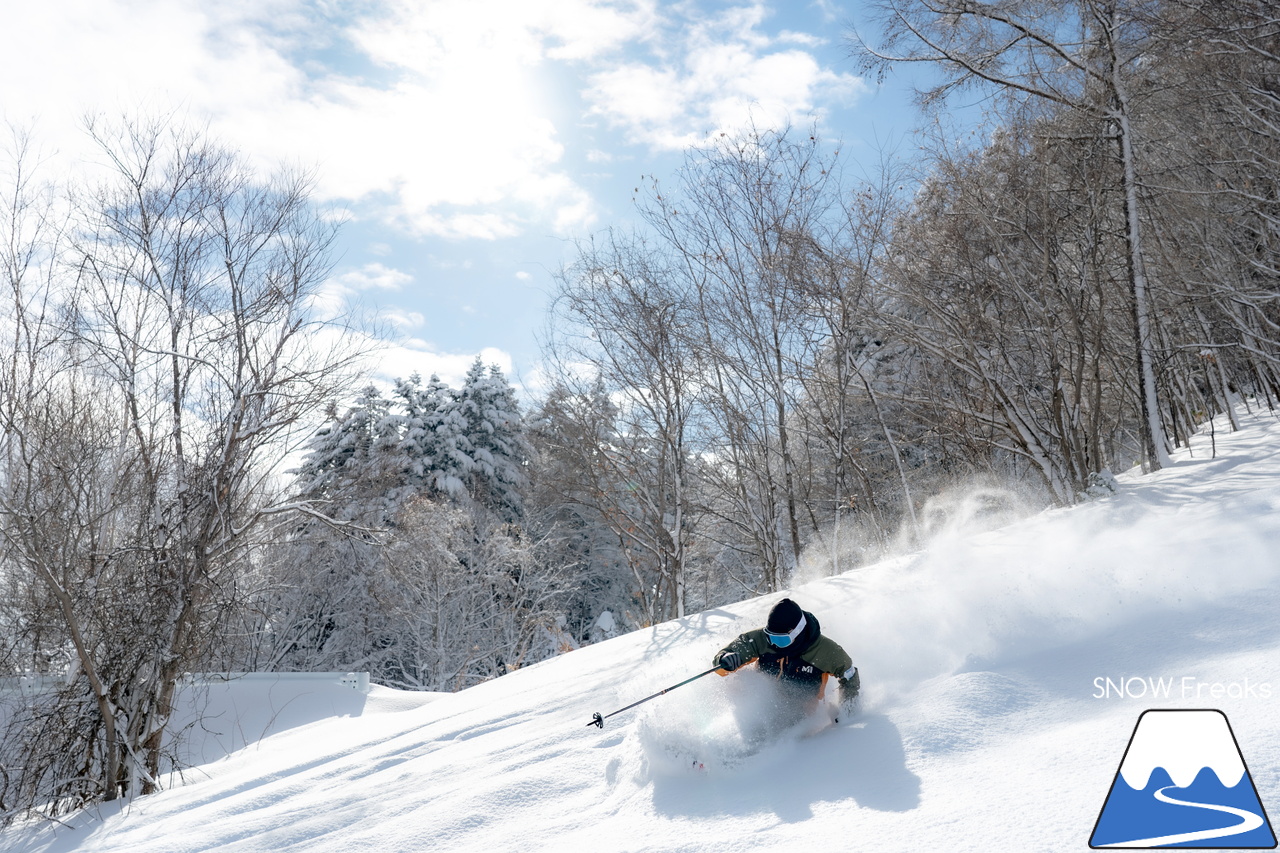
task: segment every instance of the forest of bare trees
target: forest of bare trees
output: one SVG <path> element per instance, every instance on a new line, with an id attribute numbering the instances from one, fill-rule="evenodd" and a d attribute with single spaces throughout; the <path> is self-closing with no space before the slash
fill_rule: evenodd
<path id="1" fill-rule="evenodd" d="M 159 785 L 164 737 L 180 675 L 217 662 L 247 590 L 263 532 L 284 508 L 269 480 L 301 418 L 342 389 L 350 359 L 340 347 L 320 346 L 307 301 L 328 275 L 327 252 L 334 231 L 309 205 L 306 177 L 287 173 L 256 180 L 237 157 L 201 136 L 159 121 L 88 125 L 107 165 L 101 180 L 76 186 L 65 204 L 23 170 L 33 161 L 21 136 L 4 212 L 4 374 L 0 381 L 0 579 L 3 587 L 1 660 L 10 674 L 61 675 L 66 684 L 6 714 L 4 806 L 46 801 L 69 804 L 151 791 Z"/>
<path id="2" fill-rule="evenodd" d="M 169 768 L 169 713 L 186 672 L 358 669 L 395 688 L 455 690 L 617 633 L 786 587 L 811 573 L 843 572 L 922 541 L 937 522 L 932 497 L 980 488 L 990 507 L 1068 505 L 1114 489 L 1114 472 L 1157 469 L 1211 417 L 1280 399 L 1280 17 L 1263 1 L 882 0 L 875 35 L 849 33 L 852 56 L 867 72 L 893 74 L 908 62 L 927 66 L 924 114 L 942 117 L 955 95 L 981 96 L 988 109 L 975 133 L 921 132 L 907 152 L 859 163 L 814 129 L 750 129 L 687 151 L 682 169 L 636 187 L 637 224 L 584 236 L 555 280 L 544 352 L 551 383 L 521 400 L 498 369 L 476 362 L 460 388 L 412 375 L 386 389 L 370 384 L 349 329 L 316 311 L 335 228 L 312 204 L 306 174 L 259 174 L 213 140 L 163 119 L 89 123 L 104 169 L 58 188 L 42 183 L 27 137 L 14 135 L 0 199 L 0 365 L 0 680 L 46 687 L 0 689 L 0 820 L 153 791 Z"/>
<path id="3" fill-rule="evenodd" d="M 850 39 L 865 69 L 888 74 L 903 63 L 925 63 L 936 72 L 919 95 L 926 110 L 939 111 L 959 92 L 986 96 L 991 105 L 977 143 L 939 132 L 920 135 L 922 157 L 861 166 L 862 178 L 813 131 L 751 131 L 689 152 L 681 173 L 638 192 L 642 227 L 581 243 L 578 262 L 561 275 L 552 352 L 563 366 L 555 394 L 556 415 L 611 427 L 593 448 L 575 447 L 577 476 L 601 483 L 607 471 L 651 472 L 625 489 L 578 489 L 574 498 L 602 518 L 620 519 L 613 544 L 653 597 L 643 616 L 662 619 L 716 603 L 718 595 L 775 590 L 787 584 L 807 556 L 828 552 L 843 570 L 921 534 L 927 497 L 967 483 L 996 484 L 1034 503 L 1066 505 L 1111 488 L 1113 472 L 1136 466 L 1155 471 L 1206 420 L 1239 404 L 1268 407 L 1277 399 L 1277 85 L 1278 18 L 1262 4 L 1067 2 L 890 2 L 878 6 L 880 40 Z"/>

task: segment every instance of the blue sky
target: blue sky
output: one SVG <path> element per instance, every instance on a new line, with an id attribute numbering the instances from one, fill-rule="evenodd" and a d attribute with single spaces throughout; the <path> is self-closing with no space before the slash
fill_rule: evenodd
<path id="1" fill-rule="evenodd" d="M 84 113 L 179 109 L 265 167 L 283 161 L 317 168 L 317 199 L 347 219 L 326 298 L 335 309 L 351 302 L 379 315 L 391 341 L 378 370 L 384 377 L 435 372 L 455 384 L 477 353 L 534 391 L 539 384 L 538 330 L 544 325 L 553 272 L 573 255 L 573 240 L 632 220 L 631 196 L 641 174 L 670 178 L 687 147 L 754 120 L 757 126 L 818 124 L 824 138 L 840 144 L 854 167 L 900 141 L 917 119 L 900 80 L 881 90 L 857 75 L 844 43 L 848 24 L 858 18 L 857 4 L 834 0 L 761 2 L 622 0 L 253 0 L 52 0 L 10 5 L 0 37 L 0 110 L 8 121 L 32 127 L 54 163 L 73 160 L 88 145 L 78 127 Z"/>

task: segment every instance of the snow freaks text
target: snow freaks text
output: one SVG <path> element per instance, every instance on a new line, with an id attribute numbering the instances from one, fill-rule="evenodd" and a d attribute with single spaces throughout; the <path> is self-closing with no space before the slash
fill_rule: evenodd
<path id="1" fill-rule="evenodd" d="M 1191 700 L 1246 699 L 1269 700 L 1274 695 L 1271 683 L 1258 683 L 1246 678 L 1240 681 L 1222 682 L 1204 681 L 1193 676 L 1171 677 L 1131 676 L 1111 677 L 1099 676 L 1093 680 L 1093 699 L 1172 699 Z"/>

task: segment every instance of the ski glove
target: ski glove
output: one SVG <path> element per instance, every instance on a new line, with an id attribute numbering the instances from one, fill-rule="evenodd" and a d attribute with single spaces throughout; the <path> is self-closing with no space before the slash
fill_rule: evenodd
<path id="1" fill-rule="evenodd" d="M 860 677 L 856 665 L 848 670 L 839 677 L 839 681 L 841 688 L 841 704 L 847 708 L 852 706 L 854 700 L 858 694 L 860 689 Z"/>
<path id="2" fill-rule="evenodd" d="M 721 668 L 729 672 L 735 671 L 743 663 L 738 653 L 731 651 L 722 651 L 717 656 L 714 662 Z"/>

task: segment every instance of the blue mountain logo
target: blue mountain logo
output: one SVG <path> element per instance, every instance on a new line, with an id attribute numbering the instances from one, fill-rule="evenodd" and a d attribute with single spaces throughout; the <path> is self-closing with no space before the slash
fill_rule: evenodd
<path id="1" fill-rule="evenodd" d="M 1142 848 L 1274 849 L 1278 843 L 1225 714 L 1217 710 L 1148 710 L 1140 716 L 1091 836 L 1090 848 Z"/>

